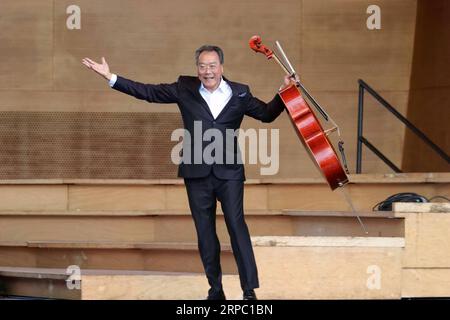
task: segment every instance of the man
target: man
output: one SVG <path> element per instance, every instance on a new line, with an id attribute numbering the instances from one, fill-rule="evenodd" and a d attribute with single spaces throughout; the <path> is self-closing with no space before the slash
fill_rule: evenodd
<path id="1" fill-rule="evenodd" d="M 200 138 L 200 148 L 194 144 L 197 137 L 188 141 L 183 141 L 183 160 L 179 166 L 178 175 L 184 179 L 191 211 L 197 234 L 200 255 L 210 287 L 207 298 L 209 300 L 225 299 L 222 283 L 222 275 L 220 263 L 220 245 L 216 232 L 216 200 L 220 201 L 235 258 L 237 263 L 244 300 L 256 300 L 254 289 L 259 287 L 257 269 L 248 229 L 244 218 L 243 205 L 244 167 L 239 160 L 239 150 L 236 136 L 230 145 L 223 145 L 223 159 L 233 159 L 233 161 L 205 161 L 202 156 L 208 142 Z M 224 59 L 222 50 L 216 46 L 204 45 L 195 52 L 198 77 L 180 76 L 176 82 L 171 84 L 143 84 L 129 80 L 111 73 L 104 57 L 101 65 L 88 58 L 83 59 L 83 64 L 108 80 L 111 87 L 119 91 L 150 102 L 161 103 L 177 103 L 181 113 L 185 129 L 192 135 L 201 128 L 202 138 L 204 132 L 209 129 L 217 129 L 225 139 L 228 134 L 226 130 L 236 130 L 240 127 L 243 117 L 247 115 L 264 122 L 272 122 L 285 108 L 278 94 L 267 104 L 252 96 L 248 86 L 230 81 L 223 76 L 223 67 Z M 284 85 L 290 84 L 289 76 L 284 78 Z"/>

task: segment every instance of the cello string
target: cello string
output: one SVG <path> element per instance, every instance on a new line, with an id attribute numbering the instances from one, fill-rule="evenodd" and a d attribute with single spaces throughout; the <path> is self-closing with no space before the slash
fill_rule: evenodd
<path id="1" fill-rule="evenodd" d="M 329 116 L 316 100 L 312 97 L 308 91 L 302 84 L 300 80 L 295 79 L 301 89 L 311 102 L 321 114 L 326 121 L 329 121 Z M 288 64 L 289 68 L 285 67 L 286 71 L 290 69 L 290 74 L 295 77 L 296 73 L 297 74 L 295 70 L 292 66 L 284 51 L 279 42 L 280 41 L 276 41 L 276 48 L 277 50 L 281 55 L 286 63 Z M 274 55 L 276 56 L 275 52 Z"/>
<path id="2" fill-rule="evenodd" d="M 290 75 L 290 73 L 288 69 L 284 64 L 279 58 L 276 54 L 277 53 L 273 52 L 273 57 L 274 57 L 276 62 L 282 67 L 286 74 Z"/>
<path id="3" fill-rule="evenodd" d="M 301 84 L 292 66 L 286 56 L 284 52 L 279 43 L 277 43 L 279 49 L 278 50 L 284 58 L 284 61 L 274 52 L 263 45 L 260 36 L 253 36 L 249 41 L 250 48 L 256 52 L 259 52 L 265 55 L 269 59 L 273 57 L 276 62 L 278 63 L 288 76 L 294 78 L 296 83 L 297 90 L 297 94 L 301 97 L 300 89 L 299 91 L 298 87 L 304 90 L 301 91 L 306 91 L 305 95 L 309 96 L 310 101 L 315 105 L 318 110 L 321 110 L 321 108 L 318 104 Z M 338 184 L 341 188 L 348 180 L 347 176 L 345 180 L 338 179 Z M 329 184 L 333 191 L 336 187 L 336 185 Z M 358 215 L 358 220 L 359 220 L 364 230 L 365 230 L 364 226 Z M 289 67 L 293 71 L 289 73 Z M 305 101 L 302 101 L 307 105 L 306 99 Z M 339 127 L 335 126 L 338 130 L 339 132 Z M 289 66 L 285 66 L 287 62 Z M 293 88 L 292 84 L 289 88 Z M 280 95 L 281 93 L 281 87 L 280 89 Z M 323 118 L 327 118 L 326 116 Z M 288 107 L 288 105 L 285 106 Z"/>
<path id="4" fill-rule="evenodd" d="M 299 79 L 296 79 L 296 72 L 289 60 L 282 47 L 279 41 L 275 41 L 276 46 L 275 48 L 281 55 L 284 61 L 289 67 L 291 76 L 295 79 L 298 85 L 302 91 L 306 96 L 311 103 L 315 106 L 317 110 L 328 123 L 329 120 L 337 130 L 337 133 L 340 139 L 341 137 L 341 135 L 339 127 L 336 123 L 321 106 L 308 91 L 302 84 Z M 346 163 L 345 156 L 342 145 L 344 143 L 340 140 L 340 151 L 342 155 L 346 171 L 348 174 L 348 169 Z M 288 69 L 283 62 L 283 66 L 286 72 L 288 72 Z M 281 60 L 274 51 L 273 55 L 281 61 Z M 361 225 L 363 223 L 360 221 Z M 359 215 L 358 218 L 360 220 Z"/>
<path id="5" fill-rule="evenodd" d="M 298 79 L 298 84 L 309 100 L 316 108 L 326 121 L 331 121 L 333 125 L 337 128 L 337 132 L 339 137 L 341 136 L 339 128 L 335 122 L 321 106 L 302 84 Z M 291 71 L 292 75 L 296 75 L 296 72 L 286 55 L 279 41 L 276 41 L 276 48 L 281 54 L 283 58 L 288 65 Z"/>
<path id="6" fill-rule="evenodd" d="M 294 75 L 296 74 L 296 72 L 286 55 L 279 42 L 277 41 L 275 41 L 277 50 L 281 53 L 281 54 L 283 58 L 289 67 L 290 71 L 291 74 Z"/>
<path id="7" fill-rule="evenodd" d="M 329 121 L 329 116 L 316 100 L 312 97 L 305 87 L 304 87 L 300 81 L 299 80 L 299 85 L 302 91 L 309 100 L 315 107 L 326 121 Z"/>

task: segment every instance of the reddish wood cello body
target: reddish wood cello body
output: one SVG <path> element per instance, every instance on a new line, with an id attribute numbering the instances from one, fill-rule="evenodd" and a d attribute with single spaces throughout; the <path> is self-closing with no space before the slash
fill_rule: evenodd
<path id="1" fill-rule="evenodd" d="M 345 185 L 349 180 L 333 147 L 315 114 L 303 97 L 302 93 L 299 88 L 299 81 L 282 89 L 278 93 L 286 107 L 292 123 L 298 136 L 319 170 L 323 175 L 332 190 Z M 250 39 L 249 45 L 254 51 L 264 53 L 270 60 L 273 56 L 280 63 L 279 58 L 274 55 L 273 51 L 262 45 L 260 37 L 255 36 Z M 285 71 L 289 73 L 286 67 L 284 66 Z"/>

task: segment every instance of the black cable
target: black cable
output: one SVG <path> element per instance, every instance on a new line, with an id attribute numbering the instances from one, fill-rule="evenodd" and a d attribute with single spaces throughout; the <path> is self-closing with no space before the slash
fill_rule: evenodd
<path id="1" fill-rule="evenodd" d="M 433 199 L 439 198 L 447 200 L 449 203 L 450 201 L 450 199 L 444 196 L 438 196 L 440 195 L 436 196 L 435 196 L 429 199 L 430 203 Z"/>
<path id="2" fill-rule="evenodd" d="M 406 192 L 407 193 L 397 193 L 378 203 L 372 208 L 372 210 L 377 211 L 392 211 L 392 204 L 396 202 L 409 202 L 422 203 L 429 202 L 429 200 L 425 197 L 419 194 Z"/>

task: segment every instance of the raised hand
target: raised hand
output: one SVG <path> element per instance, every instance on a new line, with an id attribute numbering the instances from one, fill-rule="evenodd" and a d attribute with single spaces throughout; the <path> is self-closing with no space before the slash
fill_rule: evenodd
<path id="1" fill-rule="evenodd" d="M 299 78 L 297 74 L 295 74 L 295 79 L 290 75 L 285 75 L 284 79 L 283 84 L 280 88 L 280 90 L 281 90 L 292 84 L 295 84 L 297 80 L 298 82 L 299 80 Z"/>
<path id="2" fill-rule="evenodd" d="M 104 57 L 102 57 L 102 64 L 97 63 L 94 61 L 88 58 L 84 58 L 82 61 L 83 64 L 90 69 L 91 69 L 100 75 L 108 80 L 110 80 L 112 75 L 110 71 L 109 67 Z"/>

